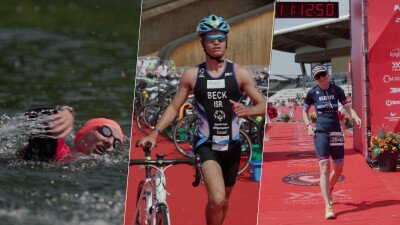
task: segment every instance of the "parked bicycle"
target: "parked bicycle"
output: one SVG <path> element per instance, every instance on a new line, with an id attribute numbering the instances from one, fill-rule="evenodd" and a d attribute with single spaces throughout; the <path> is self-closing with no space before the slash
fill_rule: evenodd
<path id="1" fill-rule="evenodd" d="M 171 225 L 170 221 L 169 210 L 166 197 L 167 193 L 165 170 L 173 165 L 184 164 L 193 165 L 196 171 L 195 180 L 192 184 L 195 187 L 199 185 L 201 178 L 200 163 L 200 158 L 198 155 L 192 158 L 176 159 L 164 159 L 164 154 L 157 154 L 155 159 L 151 159 L 151 143 L 147 142 L 143 148 L 145 155 L 145 159 L 131 159 L 129 165 L 144 165 L 145 167 L 146 178 L 140 181 L 137 191 L 137 205 L 133 222 L 134 225 Z M 136 144 L 137 148 L 139 145 L 139 140 Z M 151 172 L 153 168 L 154 173 Z"/>

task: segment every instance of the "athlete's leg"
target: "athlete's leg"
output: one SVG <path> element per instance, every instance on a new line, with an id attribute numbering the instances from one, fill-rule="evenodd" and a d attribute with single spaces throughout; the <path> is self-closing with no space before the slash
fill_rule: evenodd
<path id="1" fill-rule="evenodd" d="M 329 182 L 330 174 L 330 160 L 328 159 L 324 159 L 326 160 L 322 160 L 319 162 L 320 170 L 320 185 L 323 198 L 325 203 L 325 207 L 326 209 L 330 208 L 329 199 L 329 193 L 330 186 Z"/>
<path id="2" fill-rule="evenodd" d="M 225 196 L 225 202 L 223 206 L 222 212 L 223 216 L 222 214 L 222 219 L 221 224 L 222 224 L 226 216 L 228 210 L 229 204 L 229 199 L 233 189 L 233 187 L 226 187 L 225 190 L 226 196 L 225 194 L 226 198 Z"/>
<path id="3" fill-rule="evenodd" d="M 206 217 L 207 225 L 221 225 L 227 209 L 227 201 L 224 181 L 221 168 L 219 164 L 215 161 L 211 160 L 208 160 L 203 163 L 201 167 L 203 176 L 208 194 L 208 201 L 206 207 Z"/>
<path id="4" fill-rule="evenodd" d="M 343 171 L 343 167 L 344 163 L 343 161 L 339 162 L 334 162 L 332 168 L 333 166 L 333 169 L 330 175 L 330 186 L 332 190 L 334 186 L 338 180 L 341 175 Z"/>

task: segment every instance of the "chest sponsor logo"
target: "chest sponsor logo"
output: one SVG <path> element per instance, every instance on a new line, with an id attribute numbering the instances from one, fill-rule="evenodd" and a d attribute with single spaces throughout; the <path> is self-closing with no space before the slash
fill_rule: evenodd
<path id="1" fill-rule="evenodd" d="M 225 76 L 232 76 L 234 74 L 232 72 L 229 72 L 225 73 Z"/>
<path id="2" fill-rule="evenodd" d="M 218 80 L 207 80 L 207 89 L 214 89 L 225 88 L 225 81 L 224 79 L 220 79 Z"/>
<path id="3" fill-rule="evenodd" d="M 394 11 L 400 11 L 400 5 L 394 5 Z"/>
<path id="4" fill-rule="evenodd" d="M 204 75 L 205 71 L 204 68 L 201 68 L 199 71 L 199 76 L 200 78 L 204 78 L 206 76 Z"/>

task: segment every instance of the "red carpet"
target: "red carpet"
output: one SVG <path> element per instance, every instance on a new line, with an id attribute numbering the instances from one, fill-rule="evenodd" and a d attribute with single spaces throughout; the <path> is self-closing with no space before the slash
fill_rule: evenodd
<path id="1" fill-rule="evenodd" d="M 171 194 L 166 197 L 170 208 L 171 224 L 176 225 L 206 225 L 204 210 L 207 198 L 206 190 L 204 185 L 195 188 L 191 185 L 194 178 L 194 169 L 186 165 L 176 165 L 166 170 L 167 182 L 167 191 Z M 259 192 L 259 183 L 249 179 L 249 175 L 246 174 L 239 177 L 230 199 L 230 204 L 227 216 L 224 223 L 228 225 L 255 225 L 257 220 L 257 212 Z M 136 196 L 137 186 L 140 180 L 144 178 L 144 169 L 139 169 L 139 166 L 131 166 L 129 169 L 128 178 L 127 193 L 124 225 L 131 225 L 136 204 Z M 179 158 L 184 157 L 175 149 L 174 144 L 159 136 L 157 146 L 152 153 L 153 157 L 157 153 L 167 154 L 167 158 Z M 134 124 L 132 130 L 131 146 L 143 136 Z M 144 154 L 141 148 L 131 147 L 131 158 L 143 158 Z"/>
<path id="2" fill-rule="evenodd" d="M 319 186 L 319 170 L 313 147 L 312 137 L 307 136 L 304 123 L 270 123 L 267 132 L 271 140 L 265 143 L 263 158 L 262 176 L 258 220 L 258 225 L 293 224 L 326 224 L 335 223 L 356 225 L 361 224 L 385 225 L 400 224 L 400 197 L 399 193 L 400 181 L 400 173 L 383 173 L 371 168 L 367 165 L 363 156 L 352 149 L 352 140 L 350 132 L 346 132 L 344 179 L 336 184 L 333 194 L 335 201 L 334 208 L 337 218 L 333 220 L 324 220 L 324 205 Z"/>

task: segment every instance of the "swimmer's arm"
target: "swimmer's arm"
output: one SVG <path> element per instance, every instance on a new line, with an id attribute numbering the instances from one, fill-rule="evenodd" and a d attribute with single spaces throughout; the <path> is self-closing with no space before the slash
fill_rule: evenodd
<path id="1" fill-rule="evenodd" d="M 75 113 L 72 107 L 67 106 L 63 106 L 58 113 L 51 115 L 49 123 L 50 132 L 57 138 L 64 138 L 71 134 L 74 128 L 74 121 Z"/>

